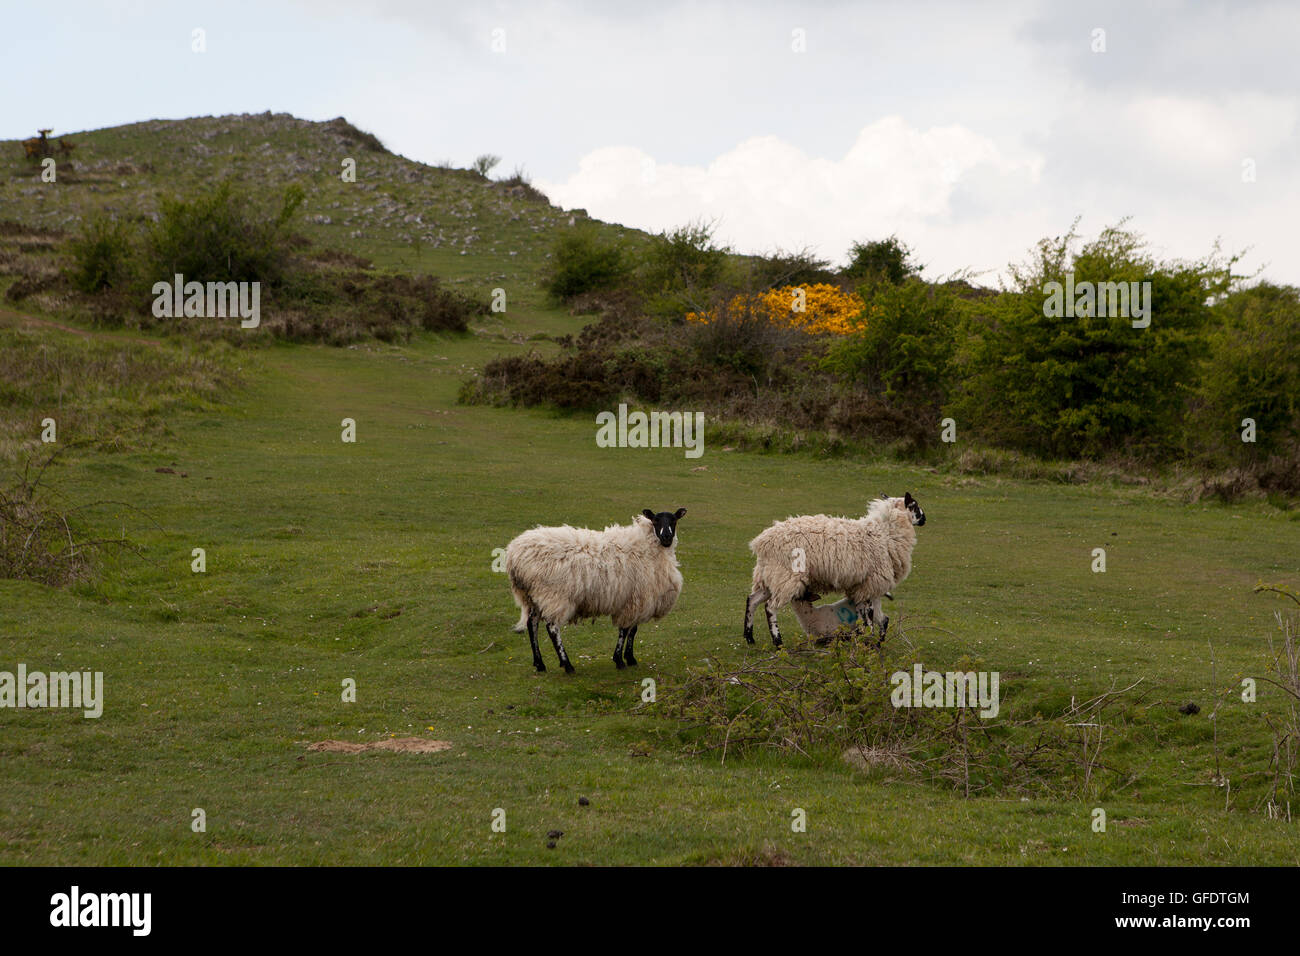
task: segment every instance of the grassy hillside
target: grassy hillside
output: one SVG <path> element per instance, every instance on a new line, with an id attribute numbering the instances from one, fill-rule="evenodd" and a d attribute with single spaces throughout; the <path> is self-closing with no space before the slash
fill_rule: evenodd
<path id="1" fill-rule="evenodd" d="M 459 173 L 353 148 L 327 125 L 264 116 L 153 123 L 75 135 L 84 178 L 46 189 L 9 170 L 6 217 L 56 228 L 106 202 L 147 213 L 159 193 L 233 170 L 269 189 L 289 178 L 308 180 L 312 237 L 395 268 L 426 269 L 467 285 L 512 282 L 512 307 L 464 336 L 419 335 L 410 345 L 288 346 L 210 352 L 238 381 L 219 396 L 160 402 L 141 424 L 141 392 L 28 388 L 6 398 L 6 416 L 35 424 L 52 402 L 84 403 L 86 422 L 117 414 L 130 424 L 115 447 L 71 447 L 45 476 L 91 534 L 127 537 L 139 550 L 104 549 L 95 576 L 64 588 L 0 580 L 0 668 L 103 670 L 106 702 L 98 721 L 68 710 L 0 710 L 0 863 L 455 863 L 1300 864 L 1293 823 L 1268 820 L 1257 809 L 1272 745 L 1260 713 L 1281 711 L 1282 692 L 1262 684 L 1257 705 L 1223 693 L 1246 675 L 1262 676 L 1278 598 L 1250 594 L 1258 580 L 1300 583 L 1298 514 L 1256 503 L 1185 505 L 1134 489 L 953 476 L 899 465 L 732 451 L 705 436 L 705 455 L 688 461 L 679 449 L 599 449 L 589 419 L 456 403 L 463 377 L 493 357 L 527 350 L 530 336 L 574 332 L 584 320 L 545 306 L 535 283 L 552 230 L 567 226 L 567 215 Z M 774 519 L 798 512 L 860 513 L 871 496 L 910 490 L 926 507 L 912 577 L 897 590 L 891 641 L 912 643 L 930 666 L 946 670 L 968 654 L 999 673 L 1010 703 L 1052 708 L 1143 679 L 1109 759 L 1126 769 L 1125 785 L 1081 799 L 1046 799 L 1009 793 L 971 799 L 886 767 L 863 773 L 830 752 L 689 755 L 689 729 L 641 703 L 642 679 L 655 678 L 663 705 L 710 656 L 730 665 L 772 653 L 760 625 L 758 646 L 744 645 L 739 623 L 751 567 L 745 542 Z M 536 522 L 603 526 L 642 510 L 685 506 L 678 551 L 687 585 L 675 612 L 638 634 L 638 668 L 616 671 L 609 622 L 568 628 L 565 641 L 578 673 L 535 673 L 493 550 Z M 0 313 L 9 341 L 32 336 L 53 357 L 84 349 L 179 350 L 173 339 L 50 325 L 57 317 L 10 308 Z M 407 736 L 449 741 L 452 748 L 433 754 L 310 752 L 313 741 L 372 742 Z M 335 169 L 346 148 L 376 171 L 369 191 L 340 184 Z M 441 244 L 411 248 L 413 214 Z M 1091 572 L 1093 548 L 1107 548 L 1107 573 Z M 340 441 L 341 419 L 357 421 L 356 444 Z M 791 832 L 792 809 L 807 810 L 807 833 Z M 1090 829 L 1098 805 L 1112 821 L 1104 834 Z M 191 572 L 192 549 L 206 549 L 206 573 Z M 194 809 L 206 811 L 206 833 L 191 830 Z M 356 681 L 356 703 L 341 700 L 344 680 Z M 506 833 L 492 831 L 494 810 L 506 811 Z"/>
<path id="2" fill-rule="evenodd" d="M 300 184 L 307 195 L 295 227 L 314 242 L 368 257 L 380 268 L 439 275 L 480 291 L 505 285 L 519 311 L 541 303 L 535 285 L 557 228 L 589 220 L 583 210 L 565 211 L 527 196 L 525 190 L 485 178 L 469 170 L 427 166 L 393 154 L 344 120 L 313 122 L 270 112 L 263 114 L 144 122 L 100 130 L 54 135 L 77 145 L 68 161 L 59 161 L 56 185 L 40 182 L 40 167 L 26 160 L 18 140 L 0 141 L 0 191 L 7 218 L 43 228 L 70 231 L 99 210 L 123 217 L 156 217 L 162 197 L 185 195 L 226 177 L 274 207 L 286 185 Z M 601 234 L 637 241 L 639 232 L 595 221 Z M 356 160 L 356 182 L 342 181 L 343 160 Z"/>

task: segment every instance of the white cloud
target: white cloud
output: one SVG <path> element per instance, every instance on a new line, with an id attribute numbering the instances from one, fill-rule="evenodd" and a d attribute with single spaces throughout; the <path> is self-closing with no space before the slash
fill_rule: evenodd
<path id="1" fill-rule="evenodd" d="M 978 208 L 988 196 L 1032 194 L 1043 160 L 1032 152 L 1003 149 L 992 140 L 958 124 L 919 131 L 893 115 L 862 128 L 851 147 L 838 160 L 815 157 L 776 136 L 750 137 L 702 167 L 658 162 L 644 151 L 631 147 L 606 147 L 587 153 L 567 181 L 538 183 L 550 197 L 562 206 L 586 208 L 594 217 L 656 231 L 702 217 L 718 219 L 717 237 L 744 252 L 808 246 L 839 262 L 853 240 L 897 234 L 929 254 L 938 252 L 938 232 L 959 225 L 953 197 L 963 197 L 958 208 Z M 936 264 L 941 273 L 973 264 L 952 248 Z M 1022 235 L 1006 253 L 1015 257 L 1027 243 Z"/>

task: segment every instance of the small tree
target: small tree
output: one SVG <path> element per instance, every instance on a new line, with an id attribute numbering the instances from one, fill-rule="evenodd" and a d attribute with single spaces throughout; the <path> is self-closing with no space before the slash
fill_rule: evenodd
<path id="1" fill-rule="evenodd" d="M 471 168 L 482 177 L 487 178 L 491 170 L 499 164 L 501 157 L 493 154 L 484 153 L 478 156 L 474 161 Z"/>

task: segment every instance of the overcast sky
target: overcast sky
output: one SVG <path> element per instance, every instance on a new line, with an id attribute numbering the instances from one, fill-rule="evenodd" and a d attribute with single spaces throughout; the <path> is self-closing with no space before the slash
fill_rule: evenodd
<path id="1" fill-rule="evenodd" d="M 273 0 L 204 2 L 6 3 L 0 53 L 5 72 L 0 138 L 24 138 L 43 125 L 62 133 L 151 119 L 272 110 L 320 120 L 342 115 L 411 159 L 467 165 L 481 152 L 500 154 L 502 175 L 521 165 L 555 203 L 652 231 L 703 218 L 717 220 L 718 236 L 743 252 L 805 247 L 840 262 L 852 240 L 897 235 L 912 245 L 932 278 L 969 268 L 990 283 L 1040 237 L 1062 233 L 1077 215 L 1086 236 L 1127 215 L 1162 257 L 1199 257 L 1219 238 L 1227 251 L 1251 250 L 1243 264 L 1277 281 L 1300 283 L 1300 4 L 1290 3 L 596 3 L 442 3 L 411 0 Z M 205 30 L 206 52 L 192 51 L 194 29 Z"/>

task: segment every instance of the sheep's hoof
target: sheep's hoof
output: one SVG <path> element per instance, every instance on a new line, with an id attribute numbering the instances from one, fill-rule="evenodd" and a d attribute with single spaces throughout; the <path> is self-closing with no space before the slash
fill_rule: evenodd
<path id="1" fill-rule="evenodd" d="M 546 672 L 546 666 L 542 663 L 538 663 L 534 665 L 537 673 L 542 673 Z"/>
<path id="2" fill-rule="evenodd" d="M 635 658 L 630 654 L 625 653 L 624 657 L 624 661 L 625 665 L 630 666 L 637 666 L 637 662 Z"/>
<path id="3" fill-rule="evenodd" d="M 744 637 L 747 643 L 751 644 L 751 645 L 755 643 L 751 628 L 746 628 L 744 633 Z"/>
<path id="4" fill-rule="evenodd" d="M 571 664 L 566 662 L 564 665 L 564 669 L 567 674 L 571 674 L 575 673 L 575 668 Z"/>
<path id="5" fill-rule="evenodd" d="M 620 657 L 616 655 L 613 658 L 614 663 L 619 670 L 624 669 L 625 665 L 624 660 Z"/>
<path id="6" fill-rule="evenodd" d="M 773 647 L 779 648 L 784 644 L 781 638 L 778 637 L 773 639 Z"/>

